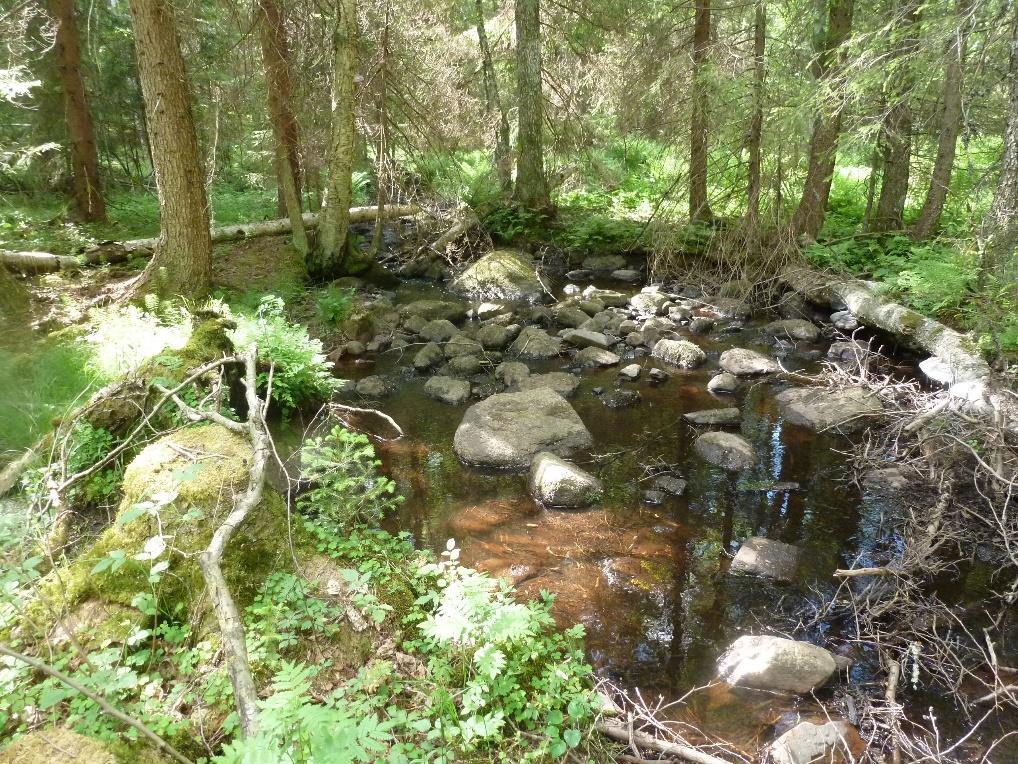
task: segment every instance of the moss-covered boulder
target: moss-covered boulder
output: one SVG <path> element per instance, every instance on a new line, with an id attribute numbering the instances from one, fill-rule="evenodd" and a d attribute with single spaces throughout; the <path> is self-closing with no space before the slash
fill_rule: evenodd
<path id="1" fill-rule="evenodd" d="M 508 249 L 498 249 L 487 254 L 471 265 L 452 282 L 452 290 L 475 301 L 501 300 L 533 304 L 543 301 L 546 293 L 537 275 L 536 265 L 526 253 Z"/>
<path id="2" fill-rule="evenodd" d="M 88 737 L 62 727 L 55 727 L 33 731 L 18 738 L 0 752 L 0 764 L 50 764 L 61 761 L 75 761 L 90 764 L 161 764 L 170 760 L 149 749 L 138 747 L 128 748 L 122 744 L 111 744 Z"/>
<path id="3" fill-rule="evenodd" d="M 45 576 L 22 620 L 22 633 L 54 639 L 73 637 L 90 641 L 102 636 L 117 638 L 117 623 L 127 630 L 150 614 L 152 605 L 144 602 L 146 594 L 155 594 L 155 610 L 178 619 L 200 620 L 205 614 L 204 581 L 197 558 L 233 506 L 235 497 L 246 489 L 253 450 L 245 438 L 216 424 L 201 424 L 165 436 L 143 449 L 124 471 L 123 497 L 114 522 L 72 560 Z M 247 518 L 229 543 L 223 563 L 225 577 L 240 608 L 248 605 L 269 573 L 286 565 L 289 559 L 287 507 L 279 494 L 267 489 L 261 503 Z M 295 525 L 295 543 L 302 548 L 306 542 Z M 109 612 L 112 619 L 97 618 L 96 613 Z"/>

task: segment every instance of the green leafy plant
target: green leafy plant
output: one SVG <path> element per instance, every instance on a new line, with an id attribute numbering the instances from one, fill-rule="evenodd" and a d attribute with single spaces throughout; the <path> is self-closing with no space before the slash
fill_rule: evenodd
<path id="1" fill-rule="evenodd" d="M 349 313 L 353 297 L 353 290 L 333 287 L 329 287 L 320 292 L 316 300 L 317 313 L 320 320 L 325 324 L 337 326 L 346 318 Z"/>
<path id="2" fill-rule="evenodd" d="M 269 295 L 262 298 L 255 316 L 240 315 L 231 337 L 238 351 L 244 351 L 253 344 L 257 346 L 260 358 L 274 365 L 272 373 L 272 395 L 285 417 L 306 403 L 328 399 L 338 384 L 331 371 L 333 365 L 324 355 L 321 341 L 309 337 L 307 327 L 289 322 L 284 315 L 285 304 L 280 297 Z M 259 370 L 258 379 L 259 388 L 262 393 L 268 388 L 269 368 Z"/>
<path id="3" fill-rule="evenodd" d="M 367 437 L 336 425 L 325 437 L 310 439 L 304 446 L 301 456 L 303 475 L 313 486 L 299 496 L 297 502 L 299 508 L 341 528 L 350 528 L 354 523 L 377 522 L 385 512 L 395 509 L 404 499 L 396 493 L 396 484 L 377 472 L 382 463 L 376 459 L 374 449 Z"/>

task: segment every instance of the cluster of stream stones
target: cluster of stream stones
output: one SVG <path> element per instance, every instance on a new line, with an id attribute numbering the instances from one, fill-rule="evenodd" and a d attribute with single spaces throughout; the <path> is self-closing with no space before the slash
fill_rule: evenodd
<path id="1" fill-rule="evenodd" d="M 367 350 L 400 354 L 405 360 L 390 376 L 373 375 L 356 382 L 356 393 L 375 399 L 395 392 L 403 380 L 426 375 L 425 394 L 452 407 L 469 404 L 454 435 L 454 453 L 468 465 L 529 473 L 529 491 L 543 507 L 582 509 L 596 503 L 604 490 L 599 480 L 568 459 L 575 451 L 590 448 L 594 439 L 571 404 L 584 369 L 618 368 L 614 389 L 594 391 L 609 408 L 637 406 L 642 400 L 636 381 L 665 384 L 671 376 L 702 366 L 709 356 L 695 340 L 708 334 L 748 334 L 757 346 L 770 345 L 772 354 L 739 346 L 723 351 L 718 359 L 719 371 L 707 382 L 707 390 L 722 401 L 748 381 L 779 377 L 779 359 L 798 353 L 815 360 L 821 356 L 815 345 L 835 328 L 848 331 L 859 326 L 853 315 L 840 311 L 825 317 L 803 301 L 788 301 L 780 318 L 752 331 L 745 329 L 753 308 L 744 298 L 748 285 L 734 282 L 707 296 L 695 289 L 648 286 L 633 294 L 574 283 L 606 276 L 626 285 L 642 281 L 642 273 L 619 266 L 621 258 L 589 258 L 582 270 L 570 272 L 564 298 L 551 303 L 533 262 L 521 253 L 498 249 L 475 263 L 451 282 L 452 291 L 469 301 L 423 300 L 396 307 L 383 299 L 372 314 L 375 334 L 365 343 L 358 339 L 343 345 L 338 354 L 357 355 Z M 813 644 L 772 637 L 741 637 L 719 662 L 718 677 L 734 685 L 779 692 L 807 693 L 828 681 L 838 668 L 834 656 Z M 774 396 L 785 421 L 815 430 L 852 431 L 882 409 L 879 399 L 863 390 L 790 387 Z M 721 469 L 737 473 L 750 468 L 759 460 L 753 444 L 729 429 L 741 424 L 742 414 L 735 405 L 684 413 L 687 422 L 703 430 L 693 443 L 696 455 Z M 755 536 L 742 542 L 730 571 L 792 581 L 798 564 L 797 547 Z M 841 726 L 804 729 L 775 743 L 775 761 L 794 744 L 836 746 L 846 735 Z M 647 504 L 660 504 L 668 494 L 682 495 L 687 485 L 679 475 L 659 474 L 643 498 Z M 827 354 L 834 363 L 858 363 L 869 350 L 859 342 L 835 342 Z M 531 364 L 561 361 L 562 370 L 535 372 Z"/>

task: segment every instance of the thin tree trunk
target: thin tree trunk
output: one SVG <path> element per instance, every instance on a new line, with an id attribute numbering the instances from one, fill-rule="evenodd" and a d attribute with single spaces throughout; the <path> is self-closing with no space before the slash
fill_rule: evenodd
<path id="1" fill-rule="evenodd" d="M 518 151 L 515 199 L 525 209 L 541 210 L 550 207 L 550 195 L 544 168 L 543 143 L 543 105 L 540 18 L 540 0 L 517 0 L 515 8 L 517 74 L 518 84 Z"/>
<path id="2" fill-rule="evenodd" d="M 1018 276 L 1018 258 L 1015 253 L 1018 248 L 1018 6 L 1014 6 L 1010 45 L 1010 90 L 1002 156 L 1000 162 L 1000 172 L 991 208 L 983 222 L 982 233 L 984 240 L 980 281 L 985 282 L 986 276 L 994 275 L 1001 284 L 1008 284 L 1012 293 L 1016 291 L 1015 281 Z"/>
<path id="3" fill-rule="evenodd" d="M 713 217 L 709 204 L 707 185 L 708 165 L 708 97 L 705 68 L 707 62 L 711 28 L 711 11 L 710 0 L 696 0 L 692 60 L 692 110 L 690 124 L 690 169 L 689 220 L 694 221 L 707 221 Z"/>
<path id="4" fill-rule="evenodd" d="M 291 106 L 292 92 L 292 83 L 289 66 L 285 24 L 275 0 L 259 0 L 257 12 L 260 34 L 268 105 L 275 141 L 275 156 L 278 189 L 284 203 L 285 213 L 292 223 L 292 239 L 294 247 L 304 259 L 308 255 L 309 248 L 307 233 L 303 226 L 300 193 L 299 165 L 297 157 L 297 125 Z"/>
<path id="5" fill-rule="evenodd" d="M 106 216 L 98 166 L 97 148 L 92 118 L 88 106 L 81 70 L 81 56 L 73 0 L 48 0 L 48 9 L 56 24 L 55 48 L 63 93 L 66 119 L 70 141 L 70 155 L 75 211 L 77 219 L 90 222 L 103 221 Z"/>
<path id="6" fill-rule="evenodd" d="M 390 11 L 389 3 L 385 1 L 384 24 L 381 41 L 379 81 L 378 88 L 378 141 L 376 151 L 376 204 L 378 211 L 375 221 L 370 251 L 372 258 L 377 258 L 382 246 L 386 198 L 386 186 L 389 180 L 388 168 L 388 112 L 387 108 L 388 90 Z"/>
<path id="7" fill-rule="evenodd" d="M 211 245 L 208 204 L 202 166 L 191 108 L 191 97 L 172 8 L 167 0 L 129 0 L 136 45 L 139 75 L 146 107 L 146 114 L 160 210 L 160 234 L 154 257 L 137 285 L 146 288 L 154 287 L 165 293 L 196 296 L 209 292 L 211 277 Z"/>
<path id="8" fill-rule="evenodd" d="M 966 18 L 968 13 L 968 0 L 959 0 L 957 5 L 958 23 L 948 51 L 943 84 L 943 97 L 937 155 L 925 201 L 911 232 L 913 238 L 919 240 L 926 239 L 937 232 L 949 190 L 958 139 L 963 123 L 962 81 L 968 23 Z"/>
<path id="9" fill-rule="evenodd" d="M 481 54 L 487 118 L 499 120 L 495 126 L 494 165 L 502 192 L 508 197 L 512 192 L 512 163 L 510 141 L 510 128 L 509 121 L 501 100 L 496 73 L 494 67 L 488 38 L 486 33 L 483 0 L 476 0 L 475 4 L 477 17 L 476 26 Z"/>
<path id="10" fill-rule="evenodd" d="M 325 196 L 322 209 L 317 251 L 312 256 L 309 271 L 318 276 L 337 276 L 343 274 L 348 250 L 349 209 L 352 199 L 352 176 L 356 146 L 355 103 L 355 78 L 357 67 L 357 47 L 358 37 L 356 0 L 336 0 L 332 37 L 334 60 L 332 93 L 332 116 Z"/>
<path id="11" fill-rule="evenodd" d="M 747 230 L 752 234 L 757 233 L 760 209 L 761 181 L 761 161 L 763 118 L 763 102 L 765 74 L 766 7 L 764 0 L 758 0 L 755 13 L 754 32 L 754 62 L 753 107 L 749 138 L 749 157 L 748 176 Z"/>
<path id="12" fill-rule="evenodd" d="M 835 81 L 840 75 L 840 61 L 843 55 L 838 51 L 847 41 L 851 31 L 854 0 L 830 0 L 826 28 L 816 41 L 816 54 L 810 68 L 820 87 L 831 83 L 834 103 L 821 102 L 815 117 L 809 151 L 809 162 L 801 199 L 792 219 L 791 227 L 792 235 L 815 239 L 823 225 L 835 167 L 838 138 L 840 134 L 845 98 L 843 83 Z"/>
<path id="13" fill-rule="evenodd" d="M 907 0 L 907 6 L 899 9 L 900 14 L 891 32 L 892 57 L 889 89 L 893 102 L 883 121 L 880 139 L 880 150 L 882 166 L 881 188 L 870 230 L 877 232 L 900 231 L 904 226 L 903 219 L 908 190 L 912 141 L 912 114 L 910 102 L 912 84 L 911 59 L 918 45 L 916 34 L 919 10 L 915 3 Z M 903 38 L 899 40 L 897 31 L 903 32 Z"/>

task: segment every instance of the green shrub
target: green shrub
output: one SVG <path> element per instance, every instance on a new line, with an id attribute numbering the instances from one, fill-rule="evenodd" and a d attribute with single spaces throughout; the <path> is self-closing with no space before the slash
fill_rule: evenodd
<path id="1" fill-rule="evenodd" d="M 403 501 L 403 497 L 396 494 L 396 484 L 377 472 L 382 463 L 376 459 L 374 449 L 367 437 L 336 425 L 326 437 L 311 439 L 305 443 L 301 453 L 302 476 L 314 486 L 297 498 L 298 508 L 340 528 L 349 528 L 358 523 L 375 523 L 388 511 L 395 509 Z"/>
<path id="2" fill-rule="evenodd" d="M 354 291 L 349 289 L 329 287 L 319 293 L 316 301 L 317 313 L 321 322 L 328 325 L 337 326 L 344 320 L 349 313 L 353 298 Z"/>
<path id="3" fill-rule="evenodd" d="M 285 305 L 282 299 L 272 294 L 262 298 L 255 316 L 241 315 L 237 317 L 237 329 L 230 334 L 237 350 L 242 352 L 254 344 L 258 347 L 259 358 L 274 364 L 272 379 L 272 398 L 279 406 L 283 415 L 287 416 L 306 403 L 328 399 L 336 388 L 337 381 L 331 374 L 332 364 L 324 355 L 321 341 L 309 337 L 306 326 L 288 322 L 284 314 Z M 268 386 L 269 369 L 259 370 L 258 379 L 259 389 L 263 394 Z"/>

